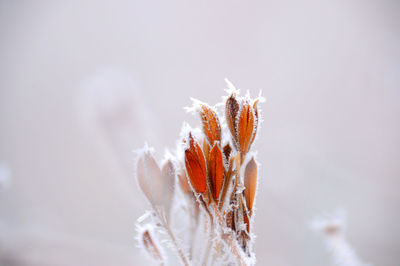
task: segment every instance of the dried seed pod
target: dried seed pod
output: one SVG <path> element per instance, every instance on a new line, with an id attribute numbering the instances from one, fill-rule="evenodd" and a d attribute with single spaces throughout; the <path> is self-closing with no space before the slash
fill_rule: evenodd
<path id="1" fill-rule="evenodd" d="M 228 98 L 226 102 L 225 109 L 225 114 L 228 127 L 231 133 L 232 139 L 234 144 L 236 148 L 238 148 L 238 144 L 237 123 L 237 119 L 239 108 L 239 104 L 234 94 L 233 94 L 228 97 Z"/>
<path id="2" fill-rule="evenodd" d="M 149 151 L 145 151 L 138 159 L 137 164 L 137 177 L 138 183 L 142 191 L 150 202 L 151 203 L 157 205 L 163 204 L 162 203 L 163 185 L 162 174 L 160 169 L 155 159 Z"/>
<path id="3" fill-rule="evenodd" d="M 234 218 L 234 211 L 232 210 L 230 210 L 226 213 L 225 218 L 226 224 L 227 228 L 228 228 L 235 232 L 236 230 L 236 228 Z"/>
<path id="4" fill-rule="evenodd" d="M 258 167 L 254 157 L 247 163 L 245 170 L 244 177 L 244 185 L 245 187 L 244 194 L 246 201 L 247 207 L 251 215 L 252 212 L 257 185 L 257 175 Z"/>
<path id="5" fill-rule="evenodd" d="M 137 166 L 137 175 L 138 183 L 141 189 L 145 195 L 152 205 L 163 208 L 165 213 L 166 217 L 169 217 L 169 213 L 173 199 L 175 179 L 175 170 L 173 165 L 171 161 L 167 161 L 161 171 L 155 159 L 149 151 L 145 151 L 138 159 Z"/>
<path id="6" fill-rule="evenodd" d="M 203 129 L 203 131 L 207 139 L 211 146 L 213 145 L 215 141 L 221 141 L 221 128 L 218 116 L 217 116 L 216 112 L 209 107 L 204 105 L 201 105 L 200 113 L 202 121 Z"/>
<path id="7" fill-rule="evenodd" d="M 162 175 L 163 187 L 163 201 L 165 209 L 166 215 L 169 216 L 169 212 L 171 207 L 172 202 L 175 188 L 175 183 L 176 171 L 174 166 L 171 160 L 167 160 L 167 161 L 163 166 L 161 171 Z"/>
<path id="8" fill-rule="evenodd" d="M 258 108 L 258 104 L 259 100 L 258 99 L 254 101 L 253 106 L 255 122 L 253 123 L 255 124 L 254 129 L 253 135 L 251 140 L 250 145 L 254 142 L 257 132 L 259 123 L 259 117 Z"/>
<path id="9" fill-rule="evenodd" d="M 243 230 L 238 233 L 238 242 L 242 249 L 245 254 L 247 254 L 247 256 L 250 256 L 250 250 L 249 252 L 248 242 L 250 239 L 250 238 L 247 232 Z"/>
<path id="10" fill-rule="evenodd" d="M 239 118 L 237 131 L 238 135 L 239 145 L 240 151 L 242 154 L 246 154 L 250 147 L 252 139 L 253 141 L 254 129 L 255 131 L 254 122 L 254 117 L 253 108 L 248 104 L 250 103 L 244 102 L 242 109 L 241 107 Z"/>
<path id="11" fill-rule="evenodd" d="M 209 173 L 211 189 L 212 195 L 215 201 L 218 203 L 219 198 L 221 189 L 223 184 L 223 172 L 224 168 L 223 163 L 222 153 L 217 143 L 215 143 L 209 154 Z"/>
<path id="12" fill-rule="evenodd" d="M 204 193 L 207 187 L 206 183 L 207 173 L 205 158 L 200 146 L 193 138 L 192 134 L 189 132 L 189 147 L 185 151 L 185 162 L 186 170 L 193 188 L 194 188 L 196 192 Z"/>
<path id="13" fill-rule="evenodd" d="M 233 169 L 235 158 L 232 156 L 231 156 L 228 163 L 226 164 L 226 168 L 224 171 L 224 177 L 223 184 L 222 193 L 220 197 L 219 207 L 221 210 L 224 205 L 226 200 L 230 197 L 227 193 L 232 183 L 232 178 L 234 177 L 234 173 Z"/>
<path id="14" fill-rule="evenodd" d="M 139 235 L 140 240 L 143 246 L 144 250 L 146 250 L 150 257 L 158 261 L 164 261 L 163 254 L 162 256 L 161 248 L 155 243 L 158 243 L 153 240 L 154 238 L 152 234 L 151 234 L 149 230 L 144 230 L 141 235 Z"/>
<path id="15" fill-rule="evenodd" d="M 209 159 L 209 153 L 211 148 L 212 148 L 209 143 L 205 138 L 203 141 L 203 146 L 202 144 L 203 149 L 203 153 L 206 160 L 207 162 Z"/>
<path id="16" fill-rule="evenodd" d="M 238 228 L 237 220 L 237 215 L 238 199 L 238 195 L 236 192 L 236 188 L 234 188 L 230 197 L 230 203 L 229 201 L 230 206 L 226 215 L 226 221 L 227 227 L 232 229 L 235 233 L 236 232 Z"/>
<path id="17" fill-rule="evenodd" d="M 191 192 L 191 191 L 186 174 L 183 170 L 182 172 L 181 172 L 177 174 L 179 182 L 179 184 L 182 190 L 185 194 L 190 194 Z"/>
<path id="18" fill-rule="evenodd" d="M 226 144 L 223 148 L 223 150 L 224 158 L 227 165 L 229 161 L 229 160 L 232 150 L 231 146 L 228 144 L 230 143 Z"/>

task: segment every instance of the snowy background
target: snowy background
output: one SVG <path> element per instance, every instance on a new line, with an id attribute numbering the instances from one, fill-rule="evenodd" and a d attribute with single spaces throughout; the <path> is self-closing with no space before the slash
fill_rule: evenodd
<path id="1" fill-rule="evenodd" d="M 183 120 L 195 126 L 199 121 L 183 111 L 191 96 L 213 104 L 220 102 L 225 86 L 223 80 L 226 76 L 242 91 L 249 90 L 255 96 L 261 88 L 268 101 L 262 105 L 265 120 L 255 147 L 262 165 L 255 226 L 258 265 L 293 266 L 330 265 L 330 258 L 319 236 L 307 227 L 314 216 L 341 208 L 348 211 L 348 239 L 362 259 L 375 265 L 398 266 L 400 259 L 400 17 L 400 6 L 397 0 L 277 1 L 132 1 L 22 1 L 0 0 L 0 161 L 11 178 L 0 189 L 0 265 L 97 265 L 144 265 L 149 262 L 136 247 L 134 239 L 135 221 L 146 210 L 146 203 L 137 188 L 133 176 L 133 149 L 142 147 L 145 140 L 156 149 L 161 160 L 165 147 L 174 148 Z"/>

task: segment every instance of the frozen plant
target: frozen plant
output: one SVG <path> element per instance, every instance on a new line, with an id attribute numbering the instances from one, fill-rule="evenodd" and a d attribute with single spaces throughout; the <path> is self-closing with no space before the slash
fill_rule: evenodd
<path id="1" fill-rule="evenodd" d="M 324 216 L 326 217 L 321 217 L 314 220 L 311 225 L 311 228 L 318 232 L 322 233 L 327 247 L 332 256 L 333 264 L 339 266 L 372 266 L 369 264 L 365 264 L 357 255 L 352 247 L 347 240 L 345 234 L 346 221 L 346 217 L 344 211 L 338 211 L 334 214 Z"/>
<path id="2" fill-rule="evenodd" d="M 193 106 L 186 109 L 199 115 L 201 120 L 201 128 L 192 129 L 185 123 L 176 150 L 173 154 L 168 153 L 163 163 L 159 164 L 154 157 L 154 151 L 146 145 L 144 149 L 138 152 L 136 171 L 138 184 L 153 209 L 138 219 L 139 241 L 144 250 L 154 259 L 162 264 L 166 264 L 166 257 L 159 243 L 167 244 L 177 256 L 183 265 L 253 265 L 256 259 L 253 250 L 254 236 L 252 232 L 254 216 L 258 174 L 258 164 L 255 157 L 255 153 L 251 151 L 261 120 L 258 105 L 262 98 L 251 99 L 248 93 L 245 97 L 228 82 L 230 89 L 222 104 L 216 106 L 223 107 L 225 115 L 219 117 L 217 108 L 193 99 Z M 153 228 L 146 231 L 140 228 Z"/>

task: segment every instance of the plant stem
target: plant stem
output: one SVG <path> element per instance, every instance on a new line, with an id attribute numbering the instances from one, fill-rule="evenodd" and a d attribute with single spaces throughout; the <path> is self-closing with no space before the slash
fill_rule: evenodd
<path id="1" fill-rule="evenodd" d="M 233 253 L 237 258 L 239 262 L 239 264 L 243 266 L 247 266 L 247 264 L 244 259 L 242 253 L 237 246 L 237 245 L 234 238 L 233 239 L 232 234 L 227 234 L 228 240 L 229 241 L 228 243 L 232 249 Z M 217 217 L 219 223 L 222 229 L 224 226 L 224 224 L 221 216 L 216 205 L 213 205 L 214 211 Z"/>
<path id="2" fill-rule="evenodd" d="M 208 243 L 206 249 L 206 251 L 203 260 L 203 264 L 201 265 L 207 265 L 207 262 L 209 257 L 210 251 L 212 247 L 213 241 L 212 243 L 214 228 L 213 222 L 210 215 L 210 229 Z"/>
<path id="3" fill-rule="evenodd" d="M 202 195 L 201 197 L 199 198 L 202 205 L 202 206 L 208 215 L 210 224 L 210 229 L 208 243 L 206 249 L 205 255 L 204 256 L 202 265 L 206 266 L 207 262 L 211 248 L 212 248 L 212 242 L 214 230 L 214 224 L 212 215 L 208 208 L 208 204 L 205 201 Z M 215 204 L 213 201 L 212 205 L 216 205 Z"/>
<path id="4" fill-rule="evenodd" d="M 181 258 L 182 262 L 185 266 L 190 266 L 189 260 L 186 257 L 183 251 L 179 246 L 169 226 L 164 224 L 163 226 L 164 226 L 170 237 L 172 242 L 174 245 L 178 253 L 180 258 Z"/>
<path id="5" fill-rule="evenodd" d="M 187 258 L 185 254 L 179 245 L 172 231 L 159 210 L 152 204 L 153 209 L 155 212 L 162 226 L 167 232 L 180 258 L 185 266 L 190 266 L 189 260 Z"/>
<path id="6" fill-rule="evenodd" d="M 227 173 L 224 179 L 224 182 L 220 199 L 218 206 L 221 211 L 224 205 L 226 194 L 231 183 L 231 182 L 233 175 L 232 169 L 234 160 L 234 156 L 230 158 L 229 167 Z"/>

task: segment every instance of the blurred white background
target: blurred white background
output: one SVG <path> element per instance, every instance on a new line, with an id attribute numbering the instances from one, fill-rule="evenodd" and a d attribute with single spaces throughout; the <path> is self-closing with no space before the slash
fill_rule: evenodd
<path id="1" fill-rule="evenodd" d="M 400 6 L 398 1 L 337 0 L 333 1 L 199 1 L 22 1 L 0 0 L 0 160 L 11 170 L 12 178 L 8 188 L 0 189 L 0 265 L 143 265 L 149 262 L 137 248 L 134 238 L 135 220 L 146 210 L 146 204 L 135 183 L 133 172 L 133 149 L 140 148 L 145 141 L 157 149 L 160 160 L 165 147 L 174 148 L 183 120 L 195 126 L 198 121 L 181 108 L 190 105 L 189 97 L 195 97 L 215 105 L 224 93 L 223 78 L 228 77 L 238 88 L 256 95 L 261 88 L 268 101 L 263 104 L 264 122 L 255 147 L 262 165 L 255 226 L 258 265 L 291 266 L 330 265 L 330 259 L 319 237 L 307 225 L 316 215 L 341 207 L 348 212 L 348 239 L 362 259 L 375 265 L 397 266 L 400 260 L 400 103 Z"/>

